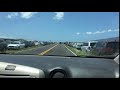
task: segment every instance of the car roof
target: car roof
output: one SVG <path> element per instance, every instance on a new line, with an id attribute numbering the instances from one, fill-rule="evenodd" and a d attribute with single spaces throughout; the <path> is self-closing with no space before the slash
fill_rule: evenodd
<path id="1" fill-rule="evenodd" d="M 87 42 L 83 42 L 86 43 L 95 43 L 99 41 L 89 41 Z"/>

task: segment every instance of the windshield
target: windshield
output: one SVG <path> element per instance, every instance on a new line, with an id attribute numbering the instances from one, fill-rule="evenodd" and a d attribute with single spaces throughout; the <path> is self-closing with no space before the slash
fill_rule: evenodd
<path id="1" fill-rule="evenodd" d="M 89 43 L 84 43 L 83 46 L 88 46 Z"/>
<path id="2" fill-rule="evenodd" d="M 50 56 L 66 56 L 64 57 L 71 56 L 75 56 L 79 57 L 86 56 L 104 56 L 109 55 L 114 57 L 119 54 L 119 12 L 0 12 L 0 25 L 1 23 L 0 30 L 0 53 L 12 54 L 17 55 L 29 55 Z M 10 44 L 18 44 L 21 43 L 18 47 L 14 45 L 8 46 Z M 95 44 L 94 41 L 98 41 Z"/>
<path id="3" fill-rule="evenodd" d="M 90 43 L 90 47 L 91 45 L 92 47 L 97 43 Z"/>
<path id="4" fill-rule="evenodd" d="M 13 42 L 10 44 L 19 44 L 19 42 Z"/>

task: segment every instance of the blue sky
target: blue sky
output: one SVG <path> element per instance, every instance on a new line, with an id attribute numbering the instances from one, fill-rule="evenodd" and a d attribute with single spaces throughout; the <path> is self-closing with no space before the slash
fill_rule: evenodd
<path id="1" fill-rule="evenodd" d="M 0 38 L 21 38 L 25 39 L 32 40 L 49 41 L 47 40 L 56 41 L 86 41 L 100 39 L 106 38 L 119 36 L 119 13 L 117 12 L 0 12 Z"/>

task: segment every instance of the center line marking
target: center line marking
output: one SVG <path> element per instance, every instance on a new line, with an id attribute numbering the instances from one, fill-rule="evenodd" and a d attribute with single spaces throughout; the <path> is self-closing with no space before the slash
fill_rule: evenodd
<path id="1" fill-rule="evenodd" d="M 44 55 L 45 54 L 57 46 L 58 44 L 46 50 L 39 54 L 40 55 Z"/>

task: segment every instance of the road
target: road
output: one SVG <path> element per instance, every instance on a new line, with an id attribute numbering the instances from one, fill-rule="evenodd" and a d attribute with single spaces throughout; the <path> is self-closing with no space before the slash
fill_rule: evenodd
<path id="1" fill-rule="evenodd" d="M 15 53 L 18 54 L 26 54 L 24 55 L 12 55 L 6 54 L 4 55 L 0 54 L 0 62 L 5 62 L 17 64 L 28 66 L 40 69 L 46 72 L 57 67 L 66 68 L 70 70 L 70 74 L 72 72 L 73 74 L 71 75 L 75 75 L 75 77 L 77 77 L 81 74 L 82 74 L 84 70 L 82 69 L 85 69 L 85 74 L 87 74 L 91 76 L 93 76 L 89 74 L 92 72 L 96 75 L 97 73 L 99 77 L 102 73 L 103 74 L 108 76 L 112 74 L 116 68 L 118 68 L 119 65 L 114 62 L 113 59 L 95 58 L 88 58 L 72 57 L 60 57 L 63 56 L 75 56 L 72 52 L 65 47 L 65 45 L 61 44 L 50 44 L 52 45 L 41 46 L 41 47 L 30 50 L 22 51 Z M 38 56 L 40 55 L 57 55 L 55 56 Z M 34 54 L 32 55 L 25 55 L 27 54 Z"/>
<path id="2" fill-rule="evenodd" d="M 49 56 L 47 55 L 52 56 L 76 56 L 76 54 L 75 54 L 71 51 L 63 44 L 50 44 L 52 45 L 41 46 L 37 48 L 29 50 L 25 50 L 16 52 L 16 54 L 24 54 L 37 55 L 45 55 Z"/>

